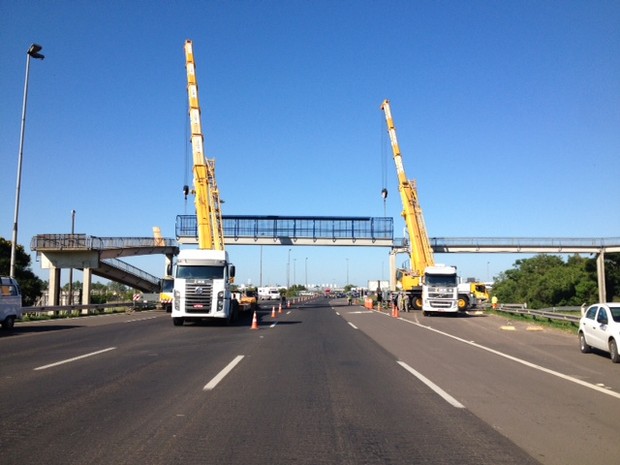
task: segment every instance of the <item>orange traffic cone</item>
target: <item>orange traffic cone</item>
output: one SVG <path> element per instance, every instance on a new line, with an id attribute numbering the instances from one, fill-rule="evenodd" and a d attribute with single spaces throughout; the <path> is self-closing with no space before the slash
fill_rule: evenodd
<path id="1" fill-rule="evenodd" d="M 272 318 L 276 318 L 277 314 L 276 316 L 275 306 L 272 306 L 272 310 L 271 315 Z"/>
<path id="2" fill-rule="evenodd" d="M 399 318 L 399 311 L 398 307 L 394 304 L 392 304 L 392 317 L 397 318 Z"/>
<path id="3" fill-rule="evenodd" d="M 257 320 L 257 316 L 256 311 L 254 311 L 253 316 L 252 322 L 251 329 L 259 329 Z"/>
<path id="4" fill-rule="evenodd" d="M 282 313 L 282 305 L 280 302 L 279 307 L 278 313 Z"/>

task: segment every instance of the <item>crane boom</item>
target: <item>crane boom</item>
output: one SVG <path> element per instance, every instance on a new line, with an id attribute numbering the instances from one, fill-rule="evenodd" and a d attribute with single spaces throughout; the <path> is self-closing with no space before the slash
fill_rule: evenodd
<path id="1" fill-rule="evenodd" d="M 419 202 L 415 180 L 408 180 L 406 176 L 391 111 L 389 100 L 385 99 L 380 108 L 384 111 L 397 172 L 400 194 L 403 206 L 402 215 L 406 224 L 410 242 L 411 275 L 414 279 L 413 285 L 420 285 L 420 279 L 426 267 L 435 264 L 432 250 L 424 221 L 422 210 Z"/>
<path id="2" fill-rule="evenodd" d="M 207 159 L 204 150 L 204 138 L 201 123 L 201 112 L 199 103 L 195 64 L 192 41 L 186 39 L 185 46 L 187 81 L 187 88 L 189 103 L 189 111 L 193 157 L 193 178 L 197 219 L 199 249 L 218 250 L 224 250 L 224 243 L 222 223 L 221 204 L 215 176 L 215 161 Z"/>
<path id="3" fill-rule="evenodd" d="M 406 310 L 411 307 L 422 310 L 424 315 L 439 312 L 458 312 L 457 297 L 457 272 L 455 267 L 435 264 L 434 258 L 418 197 L 415 181 L 407 179 L 404 168 L 390 107 L 389 100 L 385 99 L 381 106 L 385 114 L 394 159 L 396 166 L 400 194 L 403 206 L 402 215 L 405 221 L 409 237 L 410 270 L 397 270 L 397 279 L 401 292 L 398 298 L 398 305 Z"/>

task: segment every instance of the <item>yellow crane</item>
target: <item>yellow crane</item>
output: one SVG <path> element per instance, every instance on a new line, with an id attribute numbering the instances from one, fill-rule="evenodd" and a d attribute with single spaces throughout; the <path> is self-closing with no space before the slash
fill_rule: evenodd
<path id="1" fill-rule="evenodd" d="M 408 304 L 415 309 L 422 309 L 425 315 L 432 312 L 457 312 L 457 283 L 456 268 L 449 266 L 435 264 L 434 258 L 418 197 L 416 184 L 414 180 L 409 180 L 406 175 L 397 138 L 389 100 L 385 99 L 380 107 L 384 112 L 397 173 L 399 190 L 403 207 L 402 213 L 408 233 L 408 249 L 411 265 L 410 269 L 397 269 L 397 284 L 401 291 L 406 293 Z"/>
<path id="2" fill-rule="evenodd" d="M 457 280 L 456 291 L 452 289 L 452 278 L 446 279 L 438 278 L 434 275 L 451 275 L 453 271 L 456 278 L 456 268 L 443 265 L 436 265 L 431 247 L 418 197 L 415 180 L 407 179 L 397 138 L 389 100 L 384 100 L 381 107 L 385 114 L 388 130 L 398 177 L 399 190 L 403 206 L 402 215 L 405 221 L 409 238 L 408 251 L 411 263 L 411 269 L 396 269 L 398 287 L 408 295 L 410 305 L 416 309 L 422 308 L 425 313 L 437 311 L 453 311 L 452 300 L 455 291 L 458 310 L 462 311 L 488 300 L 488 293 L 484 283 L 476 282 L 458 284 Z M 430 285 L 432 281 L 444 283 L 443 289 L 450 291 L 442 293 L 446 298 L 445 302 L 430 298 L 436 294 L 426 284 Z M 450 308 L 450 310 L 437 310 L 438 306 Z"/>
<path id="3" fill-rule="evenodd" d="M 215 160 L 206 158 L 204 150 L 204 136 L 202 130 L 201 115 L 192 40 L 186 40 L 185 49 L 187 80 L 187 88 L 189 104 L 189 112 L 193 158 L 193 177 L 195 200 L 195 205 L 197 217 L 198 241 L 199 249 L 218 250 L 224 250 L 224 241 L 222 224 L 221 203 L 215 175 Z"/>
<path id="4" fill-rule="evenodd" d="M 172 318 L 174 326 L 182 326 L 184 322 L 205 319 L 218 319 L 230 322 L 235 319 L 239 310 L 238 301 L 234 298 L 231 287 L 235 274 L 235 267 L 229 262 L 228 254 L 225 250 L 220 197 L 215 176 L 215 161 L 207 159 L 205 155 L 197 81 L 192 40 L 187 40 L 184 47 L 186 60 L 187 86 L 193 157 L 193 180 L 197 221 L 198 249 L 181 249 L 176 262 L 172 306 Z M 186 186 L 184 189 L 186 196 L 190 189 Z"/>

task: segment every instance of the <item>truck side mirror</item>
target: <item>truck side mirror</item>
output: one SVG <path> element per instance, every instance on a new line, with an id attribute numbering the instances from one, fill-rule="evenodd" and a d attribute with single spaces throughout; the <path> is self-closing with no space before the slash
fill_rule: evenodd
<path id="1" fill-rule="evenodd" d="M 231 265 L 229 271 L 230 277 L 233 278 L 235 277 L 235 266 L 233 265 Z"/>

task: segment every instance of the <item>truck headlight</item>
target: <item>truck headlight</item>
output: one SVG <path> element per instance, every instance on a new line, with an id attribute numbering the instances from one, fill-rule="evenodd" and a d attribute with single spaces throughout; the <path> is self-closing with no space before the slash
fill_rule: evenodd
<path id="1" fill-rule="evenodd" d="M 181 301 L 180 291 L 178 290 L 174 290 L 173 293 L 173 300 L 174 298 L 173 306 L 175 310 L 180 310 L 180 299 Z"/>
<path id="2" fill-rule="evenodd" d="M 224 291 L 219 291 L 217 297 L 217 311 L 219 312 L 223 311 L 224 307 Z"/>

